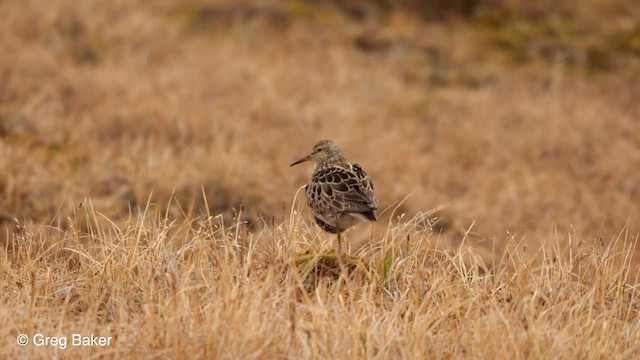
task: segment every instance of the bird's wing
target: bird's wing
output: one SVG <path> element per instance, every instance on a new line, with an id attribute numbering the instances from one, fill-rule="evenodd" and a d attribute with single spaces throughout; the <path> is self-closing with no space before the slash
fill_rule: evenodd
<path id="1" fill-rule="evenodd" d="M 378 205 L 378 202 L 375 194 L 373 182 L 368 176 L 359 164 L 356 163 L 352 165 L 352 169 L 355 174 L 360 181 L 362 185 L 363 192 L 367 197 L 373 205 L 373 209 L 377 209 Z"/>
<path id="2" fill-rule="evenodd" d="M 355 169 L 347 169 L 340 167 L 332 167 L 318 171 L 313 175 L 312 179 L 307 187 L 307 193 L 309 205 L 316 212 L 322 214 L 359 213 L 369 212 L 377 209 L 377 202 L 371 182 L 359 166 L 355 166 Z"/>

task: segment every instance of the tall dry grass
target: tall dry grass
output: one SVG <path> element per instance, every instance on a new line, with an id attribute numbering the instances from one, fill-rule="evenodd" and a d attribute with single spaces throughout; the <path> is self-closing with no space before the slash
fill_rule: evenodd
<path id="1" fill-rule="evenodd" d="M 251 233 L 242 222 L 224 223 L 222 216 L 204 216 L 176 222 L 150 205 L 140 214 L 117 226 L 88 204 L 77 211 L 67 232 L 51 227 L 24 227 L 12 247 L 3 248 L 0 264 L 2 271 L 1 352 L 5 358 L 86 358 L 91 357 L 146 358 L 534 358 L 630 359 L 640 356 L 640 334 L 638 274 L 629 263 L 638 239 L 623 231 L 608 244 L 570 236 L 564 246 L 550 241 L 529 260 L 522 238 L 512 238 L 494 264 L 486 264 L 470 250 L 448 248 L 442 236 L 423 227 L 420 217 L 396 225 L 388 224 L 383 236 L 345 257 L 343 268 L 329 260 L 332 239 L 297 215 Z M 20 348 L 14 340 L 20 334 L 70 337 L 67 347 L 28 345 Z M 74 334 L 114 337 L 108 347 L 72 347 L 70 338 Z"/>

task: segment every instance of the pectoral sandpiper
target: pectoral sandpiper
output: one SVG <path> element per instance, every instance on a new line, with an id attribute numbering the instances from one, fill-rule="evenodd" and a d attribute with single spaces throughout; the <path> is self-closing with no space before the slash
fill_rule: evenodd
<path id="1" fill-rule="evenodd" d="M 310 154 L 294 162 L 289 166 L 293 166 L 306 161 L 312 160 L 316 163 L 310 179 L 305 189 L 307 203 L 313 214 L 315 222 L 325 231 L 337 234 L 338 240 L 338 252 L 340 249 L 341 233 L 347 229 L 361 222 L 377 220 L 376 210 L 378 205 L 372 182 L 359 164 L 348 163 L 338 148 L 331 140 L 321 140 L 314 145 L 313 150 Z"/>

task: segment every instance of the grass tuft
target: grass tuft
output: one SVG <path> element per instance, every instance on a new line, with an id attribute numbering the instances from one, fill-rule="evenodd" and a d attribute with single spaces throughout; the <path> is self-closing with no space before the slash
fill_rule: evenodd
<path id="1" fill-rule="evenodd" d="M 420 357 L 427 353 L 437 357 L 472 355 L 501 357 L 536 356 L 633 358 L 640 355 L 640 316 L 639 271 L 631 262 L 638 238 L 630 238 L 626 229 L 610 242 L 588 242 L 570 235 L 565 244 L 549 240 L 532 257 L 522 240 L 512 236 L 504 253 L 490 268 L 468 248 L 444 246 L 443 235 L 418 226 L 422 217 L 390 225 L 383 237 L 374 236 L 365 247 L 340 254 L 324 249 L 334 237 L 314 232 L 300 215 L 253 233 L 240 222 L 225 224 L 223 217 L 205 215 L 182 221 L 171 220 L 150 203 L 120 226 L 95 210 L 88 199 L 67 230 L 25 224 L 0 251 L 3 289 L 1 319 L 4 338 L 14 338 L 19 334 L 93 334 L 115 338 L 110 347 L 20 347 L 8 341 L 0 350 L 9 357 L 47 357 L 64 352 L 65 357 L 89 357 L 116 353 L 125 357 L 152 357 L 170 353 L 172 357 L 328 357 L 349 352 L 355 357 Z"/>

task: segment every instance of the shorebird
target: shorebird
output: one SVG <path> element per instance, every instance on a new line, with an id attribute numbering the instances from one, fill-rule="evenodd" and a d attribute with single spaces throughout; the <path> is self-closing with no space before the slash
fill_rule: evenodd
<path id="1" fill-rule="evenodd" d="M 341 245 L 341 235 L 343 231 L 361 222 L 377 220 L 376 212 L 378 204 L 375 194 L 373 184 L 360 165 L 347 162 L 338 147 L 331 140 L 321 140 L 315 144 L 311 153 L 294 162 L 289 166 L 293 166 L 303 162 L 313 160 L 315 164 L 310 180 L 305 189 L 307 203 L 313 214 L 314 219 L 318 226 L 327 232 L 337 234 L 339 252 Z"/>

